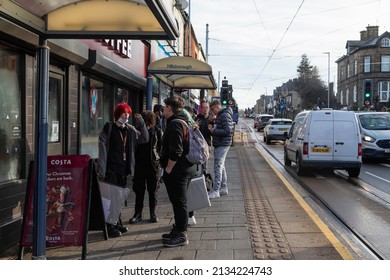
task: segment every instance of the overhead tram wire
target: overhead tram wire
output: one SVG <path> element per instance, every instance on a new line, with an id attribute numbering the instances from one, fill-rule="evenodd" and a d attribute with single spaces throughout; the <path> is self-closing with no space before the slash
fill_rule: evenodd
<path id="1" fill-rule="evenodd" d="M 272 49 L 274 49 L 273 45 L 266 28 L 263 20 L 259 10 L 256 4 L 255 0 L 253 0 L 253 3 L 256 9 L 256 11 L 259 17 L 264 30 L 267 36 L 268 41 Z"/>
<path id="2" fill-rule="evenodd" d="M 298 13 L 303 5 L 305 1 L 306 0 L 302 0 L 301 4 L 300 5 L 297 10 L 288 26 L 285 31 L 278 43 L 275 49 L 273 50 L 266 63 L 252 84 L 250 88 L 250 90 L 252 89 L 254 85 L 261 75 L 269 63 L 275 53 L 278 49 L 282 41 L 289 30 Z"/>

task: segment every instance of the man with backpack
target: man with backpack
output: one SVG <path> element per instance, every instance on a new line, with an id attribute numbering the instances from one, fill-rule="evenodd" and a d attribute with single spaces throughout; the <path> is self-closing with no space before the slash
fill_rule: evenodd
<path id="1" fill-rule="evenodd" d="M 173 96 L 165 99 L 164 115 L 166 119 L 166 128 L 163 136 L 162 145 L 162 151 L 160 159 L 160 164 L 164 171 L 163 178 L 170 202 L 171 202 L 174 214 L 174 224 L 171 232 L 162 235 L 164 246 L 169 247 L 184 246 L 188 244 L 188 239 L 186 234 L 188 223 L 187 198 L 187 190 L 194 173 L 193 163 L 188 160 L 186 156 L 189 151 L 188 133 L 185 125 L 182 124 L 187 120 L 183 112 L 184 106 L 184 99 L 178 96 Z"/>
<path id="2" fill-rule="evenodd" d="M 212 141 L 214 149 L 214 170 L 215 176 L 213 190 L 209 194 L 210 199 L 218 198 L 222 195 L 228 195 L 227 180 L 227 176 L 225 168 L 225 160 L 230 147 L 232 142 L 233 132 L 234 127 L 232 115 L 233 115 L 233 111 L 230 107 L 222 108 L 220 101 L 214 99 L 210 104 L 210 109 L 216 116 L 214 123 L 214 127 L 210 129 L 212 136 Z"/>

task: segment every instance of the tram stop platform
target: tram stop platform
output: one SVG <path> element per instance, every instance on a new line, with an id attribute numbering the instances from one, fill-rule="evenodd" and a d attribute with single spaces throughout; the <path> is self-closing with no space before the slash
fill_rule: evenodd
<path id="1" fill-rule="evenodd" d="M 330 260 L 359 259 L 359 256 L 347 242 L 343 242 L 337 234 L 338 230 L 331 227 L 306 202 L 306 198 L 289 186 L 289 182 L 265 155 L 265 150 L 260 148 L 246 131 L 235 131 L 234 144 L 230 149 L 226 161 L 229 194 L 211 200 L 211 207 L 194 212 L 197 224 L 188 228 L 189 245 L 169 248 L 163 246 L 161 235 L 170 231 L 173 223 L 173 212 L 163 183 L 158 192 L 157 215 L 159 219 L 158 223 L 150 223 L 148 201 L 146 194 L 142 223 L 129 225 L 128 220 L 133 216 L 135 197 L 133 191 L 129 196 L 127 205 L 122 212 L 122 220 L 129 230 L 120 237 L 104 240 L 102 231 L 88 231 L 87 259 L 92 260 L 272 260 Z M 81 259 L 81 247 L 46 248 L 46 259 L 69 260 Z M 16 250 L 3 254 L 0 259 L 16 259 Z M 213 175 L 213 156 L 209 161 L 209 169 Z M 31 252 L 25 251 L 23 259 L 31 259 Z"/>

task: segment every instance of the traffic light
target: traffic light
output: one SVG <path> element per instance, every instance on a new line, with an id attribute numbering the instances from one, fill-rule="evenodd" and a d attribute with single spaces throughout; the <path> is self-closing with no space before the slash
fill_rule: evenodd
<path id="1" fill-rule="evenodd" d="M 235 100 L 233 98 L 229 98 L 227 101 L 227 104 L 225 105 L 230 106 L 235 106 Z"/>
<path id="2" fill-rule="evenodd" d="M 221 104 L 225 106 L 228 104 L 229 95 L 228 88 L 226 87 L 222 87 L 221 90 Z"/>
<path id="3" fill-rule="evenodd" d="M 365 106 L 370 106 L 372 102 L 372 85 L 371 80 L 366 80 L 364 83 L 364 99 L 363 101 Z"/>

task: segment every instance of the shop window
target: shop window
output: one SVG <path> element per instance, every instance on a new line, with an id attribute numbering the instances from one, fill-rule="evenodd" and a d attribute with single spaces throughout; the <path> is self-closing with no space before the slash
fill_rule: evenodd
<path id="1" fill-rule="evenodd" d="M 98 136 L 104 125 L 108 121 L 113 121 L 113 106 L 114 98 L 112 85 L 99 80 L 88 77 L 84 77 L 82 87 L 82 99 L 81 122 L 81 154 L 87 154 L 93 158 L 97 158 L 98 154 Z"/>
<path id="2" fill-rule="evenodd" d="M 0 130 L 0 182 L 17 179 L 21 178 L 22 161 L 21 161 L 23 149 L 22 144 L 22 139 L 21 92 L 21 68 L 20 66 L 21 58 L 20 54 L 16 53 L 4 46 L 0 45 Z"/>

